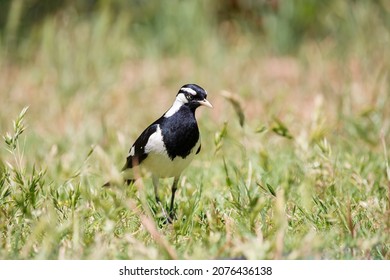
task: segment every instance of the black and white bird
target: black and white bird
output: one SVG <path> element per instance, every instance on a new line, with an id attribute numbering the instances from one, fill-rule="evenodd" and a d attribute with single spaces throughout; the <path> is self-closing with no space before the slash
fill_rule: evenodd
<path id="1" fill-rule="evenodd" d="M 195 84 L 186 84 L 181 87 L 172 106 L 163 115 L 144 130 L 131 147 L 125 164 L 122 170 L 124 178 L 128 184 L 137 179 L 134 170 L 138 167 L 147 169 L 152 174 L 155 198 L 158 203 L 160 202 L 158 192 L 159 178 L 167 178 L 174 177 L 173 181 L 169 213 L 171 220 L 174 215 L 174 204 L 175 194 L 181 173 L 190 163 L 193 159 L 195 155 L 199 153 L 201 149 L 200 136 L 195 113 L 196 109 L 201 106 L 212 107 L 211 103 L 207 99 L 207 92 L 201 87 Z"/>

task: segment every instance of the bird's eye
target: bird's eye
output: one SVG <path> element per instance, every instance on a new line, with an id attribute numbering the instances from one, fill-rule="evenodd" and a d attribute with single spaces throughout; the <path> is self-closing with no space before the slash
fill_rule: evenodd
<path id="1" fill-rule="evenodd" d="M 188 94 L 186 98 L 187 98 L 188 102 L 189 101 L 193 100 L 193 96 L 190 94 Z"/>

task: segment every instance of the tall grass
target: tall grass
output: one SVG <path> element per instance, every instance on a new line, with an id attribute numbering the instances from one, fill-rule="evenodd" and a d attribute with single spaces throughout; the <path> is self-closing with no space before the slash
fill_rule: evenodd
<path id="1" fill-rule="evenodd" d="M 389 142 L 389 55 L 384 46 L 389 37 L 386 20 L 368 15 L 379 14 L 377 6 L 358 2 L 348 15 L 344 6 L 338 18 L 334 2 L 321 20 L 326 22 L 320 36 L 311 37 L 307 28 L 295 44 L 278 36 L 295 34 L 305 22 L 290 27 L 289 20 L 297 15 L 294 11 L 303 7 L 297 6 L 268 15 L 263 31 L 243 24 L 238 17 L 233 20 L 212 18 L 211 8 L 203 2 L 173 2 L 158 9 L 154 5 L 138 6 L 120 10 L 103 5 L 82 17 L 70 5 L 44 18 L 25 33 L 23 40 L 17 41 L 13 56 L 3 36 L 0 52 L 0 95 L 2 102 L 0 113 L 0 133 L 3 137 L 0 154 L 0 259 L 211 259 L 218 258 L 285 259 L 390 259 L 390 207 Z M 99 187 L 108 179 L 116 179 L 131 144 L 143 128 L 162 114 L 170 105 L 179 87 L 186 82 L 195 82 L 205 87 L 214 106 L 212 111 L 200 110 L 197 115 L 202 137 L 202 151 L 183 175 L 176 198 L 177 219 L 172 225 L 164 223 L 161 207 L 155 204 L 150 178 L 146 177 L 133 186 Z M 170 179 L 161 181 L 160 192 L 164 206 L 168 206 Z M 278 56 L 280 44 L 293 44 L 290 55 Z M 338 30 L 334 18 L 346 21 Z M 338 38 L 345 32 L 353 41 Z"/>

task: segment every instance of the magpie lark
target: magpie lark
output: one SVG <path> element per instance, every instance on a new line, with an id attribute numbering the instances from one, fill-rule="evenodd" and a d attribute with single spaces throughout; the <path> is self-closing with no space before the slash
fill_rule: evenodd
<path id="1" fill-rule="evenodd" d="M 174 103 L 168 111 L 144 130 L 131 147 L 125 164 L 122 171 L 128 185 L 136 179 L 135 167 L 140 167 L 149 170 L 152 174 L 156 202 L 160 203 L 158 191 L 159 178 L 165 178 L 174 177 L 173 181 L 170 205 L 170 219 L 174 218 L 174 202 L 175 194 L 180 176 L 183 171 L 200 151 L 201 147 L 199 130 L 195 116 L 195 111 L 201 105 L 212 108 L 210 102 L 206 99 L 207 93 L 203 88 L 195 84 L 186 84 L 181 87 L 176 96 Z"/>

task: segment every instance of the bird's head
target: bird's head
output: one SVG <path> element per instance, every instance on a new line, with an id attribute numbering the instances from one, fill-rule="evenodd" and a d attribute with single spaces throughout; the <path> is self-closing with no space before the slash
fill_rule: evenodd
<path id="1" fill-rule="evenodd" d="M 207 92 L 201 87 L 195 84 L 186 84 L 181 87 L 176 97 L 176 101 L 178 101 L 185 105 L 189 106 L 191 108 L 195 109 L 200 106 L 205 106 L 211 108 L 213 107 L 210 102 L 206 99 L 207 97 Z"/>

